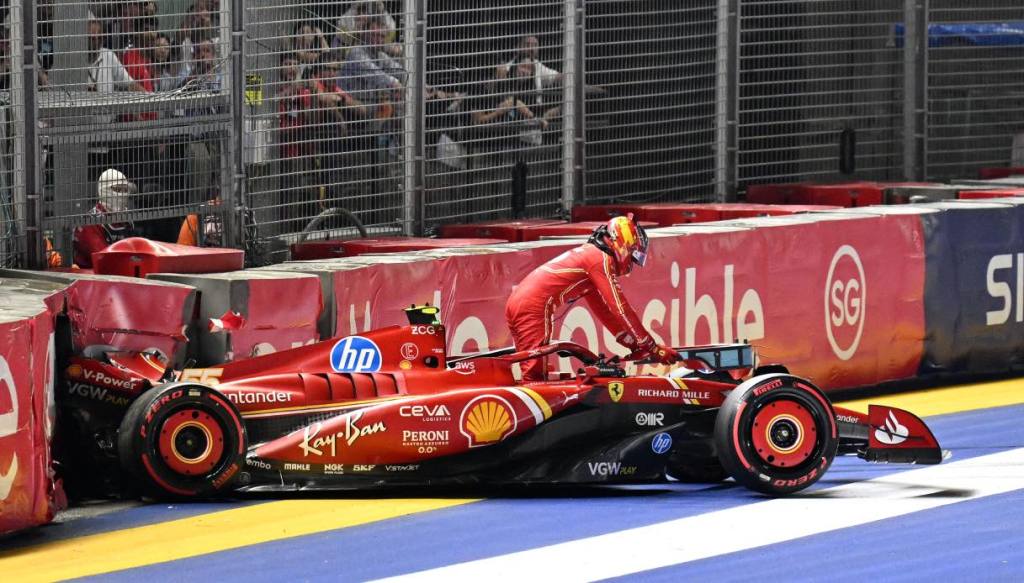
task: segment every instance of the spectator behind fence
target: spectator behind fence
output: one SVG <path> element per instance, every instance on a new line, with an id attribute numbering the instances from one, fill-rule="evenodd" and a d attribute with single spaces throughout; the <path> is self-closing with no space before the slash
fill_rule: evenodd
<path id="1" fill-rule="evenodd" d="M 92 268 L 91 254 L 104 249 L 112 243 L 135 235 L 134 225 L 130 223 L 113 223 L 101 222 L 76 228 L 73 235 L 74 261 L 77 266 L 83 268 Z M 136 186 L 121 172 L 112 168 L 101 173 L 97 187 L 97 203 L 91 211 L 91 215 L 102 219 L 113 213 L 125 212 L 131 209 L 131 200 L 136 192 Z"/>
<path id="2" fill-rule="evenodd" d="M 308 217 L 316 214 L 315 198 L 308 187 L 307 178 L 314 152 L 309 133 L 309 120 L 313 106 L 313 95 L 310 82 L 301 78 L 299 58 L 293 53 L 282 53 L 280 59 L 280 81 L 277 92 L 277 103 L 279 118 L 278 142 L 280 147 L 279 158 L 281 162 L 281 207 L 284 214 L 289 208 L 296 217 Z M 301 222 L 289 230 L 301 230 L 305 222 Z"/>
<path id="3" fill-rule="evenodd" d="M 365 96 L 376 92 L 385 91 L 400 92 L 404 85 L 406 73 L 399 62 L 386 52 L 385 25 L 382 19 L 376 17 L 368 20 L 362 35 L 363 45 L 354 47 L 349 50 L 342 69 L 341 86 L 358 98 L 366 100 Z"/>
<path id="4" fill-rule="evenodd" d="M 333 54 L 328 54 L 322 63 L 315 68 L 312 78 L 314 93 L 314 108 L 312 114 L 312 122 L 320 156 L 321 182 L 328 190 L 326 197 L 337 198 L 344 179 L 342 168 L 347 166 L 344 161 L 346 152 L 364 149 L 355 145 L 354 139 L 349 139 L 349 122 L 362 120 L 368 117 L 368 109 L 361 101 L 340 85 L 338 76 L 341 66 L 340 58 Z"/>
<path id="5" fill-rule="evenodd" d="M 525 102 L 531 91 L 531 82 L 529 78 L 517 77 L 514 70 L 511 75 L 498 74 L 488 82 L 476 83 L 473 97 L 466 101 L 470 114 L 470 118 L 477 131 L 473 132 L 482 149 L 489 152 L 506 151 L 516 148 L 517 144 L 513 139 L 517 134 L 528 128 L 546 129 L 547 121 L 542 118 L 538 118 Z"/>
<path id="6" fill-rule="evenodd" d="M 119 52 L 125 51 L 136 45 L 138 32 L 140 32 L 144 17 L 145 2 L 129 1 L 118 4 L 113 4 L 113 10 L 108 10 L 110 20 L 106 30 L 109 40 L 106 44 L 112 49 Z M 95 8 L 109 8 L 101 3 Z"/>
<path id="7" fill-rule="evenodd" d="M 152 53 L 152 61 L 151 70 L 153 78 L 155 91 L 160 92 L 166 92 L 176 90 L 183 85 L 188 75 L 188 71 L 181 61 L 176 47 L 172 46 L 170 38 L 162 32 L 156 35 L 155 43 Z"/>
<path id="8" fill-rule="evenodd" d="M 515 75 L 532 79 L 533 96 L 529 101 L 530 105 L 542 104 L 542 91 L 554 86 L 559 85 L 563 82 L 564 75 L 558 71 L 546 65 L 539 60 L 540 43 L 536 36 L 530 35 L 521 38 L 514 58 L 500 66 L 498 72 L 498 77 L 502 78 Z M 518 73 L 513 70 L 520 65 Z"/>
<path id="9" fill-rule="evenodd" d="M 105 45 L 106 38 L 100 21 L 93 19 L 88 22 L 88 57 L 90 64 L 87 74 L 88 84 L 86 90 L 104 94 L 109 94 L 118 91 L 144 91 L 144 87 L 132 78 L 115 53 Z M 94 123 L 101 124 L 107 124 L 113 121 L 113 115 L 99 115 L 94 117 Z"/>
<path id="10" fill-rule="evenodd" d="M 191 179 L 193 192 L 189 202 L 195 202 L 217 198 L 217 178 L 220 155 L 219 139 L 211 138 L 188 142 L 188 158 L 191 171 L 187 173 Z M 195 58 L 191 66 L 191 71 L 183 87 L 188 91 L 219 91 L 222 87 L 222 73 L 215 52 L 215 46 L 211 40 L 204 40 L 195 47 Z M 218 113 L 218 108 L 214 106 L 206 107 L 193 106 L 187 109 L 187 115 L 192 116 L 210 115 Z"/>
<path id="11" fill-rule="evenodd" d="M 300 65 L 301 76 L 308 77 L 306 69 L 319 62 L 330 52 L 330 48 L 321 29 L 313 23 L 307 22 L 299 22 L 295 27 L 293 32 L 291 50 L 297 57 Z"/>
<path id="12" fill-rule="evenodd" d="M 407 75 L 400 63 L 386 52 L 385 21 L 379 17 L 373 17 L 367 20 L 366 28 L 363 32 L 363 45 L 354 47 L 349 50 L 341 71 L 340 86 L 361 101 L 374 106 L 376 143 L 361 143 L 359 150 L 387 153 L 396 151 L 399 142 L 398 136 L 400 129 L 397 125 L 402 115 L 400 108 L 404 100 L 403 91 Z"/>
<path id="13" fill-rule="evenodd" d="M 181 59 L 187 68 L 195 59 L 195 47 L 200 43 L 207 40 L 217 42 L 218 38 L 214 15 L 209 11 L 204 9 L 209 3 L 195 3 L 183 20 L 178 37 L 178 44 L 180 48 Z"/>
<path id="14" fill-rule="evenodd" d="M 131 78 L 140 84 L 145 92 L 150 93 L 155 92 L 154 77 L 152 69 L 152 51 L 156 37 L 156 19 L 144 19 L 133 41 L 133 46 L 125 51 L 123 57 L 124 66 Z M 144 112 L 134 115 L 134 120 L 147 121 L 155 120 L 158 116 L 156 112 Z"/>
<path id="15" fill-rule="evenodd" d="M 393 43 L 397 36 L 395 20 L 386 9 L 383 2 L 379 0 L 364 0 L 353 3 L 337 21 L 336 28 L 332 45 L 337 48 L 356 46 L 362 42 L 362 32 L 366 30 L 369 20 L 376 18 L 380 19 L 383 24 L 386 43 Z"/>

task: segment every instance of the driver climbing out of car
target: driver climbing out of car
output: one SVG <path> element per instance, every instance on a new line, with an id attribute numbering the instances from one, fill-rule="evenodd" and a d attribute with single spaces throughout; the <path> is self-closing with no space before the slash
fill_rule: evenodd
<path id="1" fill-rule="evenodd" d="M 676 363 L 680 356 L 672 348 L 656 343 L 624 296 L 618 278 L 630 273 L 634 265 L 644 266 L 649 242 L 646 233 L 630 215 L 614 218 L 594 231 L 586 244 L 566 252 L 534 270 L 514 289 L 506 305 L 506 317 L 517 351 L 533 350 L 551 342 L 554 312 L 561 306 L 586 298 L 592 311 L 615 336 L 616 340 L 631 351 L 630 360 L 648 356 L 664 364 Z M 547 380 L 547 358 L 541 357 L 524 362 L 522 368 L 522 381 Z"/>

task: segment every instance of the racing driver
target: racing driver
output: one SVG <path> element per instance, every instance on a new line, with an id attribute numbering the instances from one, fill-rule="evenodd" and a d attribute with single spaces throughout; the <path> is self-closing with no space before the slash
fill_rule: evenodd
<path id="1" fill-rule="evenodd" d="M 534 270 L 514 289 L 506 305 L 506 317 L 517 351 L 532 350 L 548 344 L 551 338 L 554 312 L 562 305 L 586 297 L 592 310 L 622 345 L 631 350 L 630 360 L 648 356 L 666 365 L 679 360 L 678 352 L 669 347 L 657 344 L 626 300 L 617 278 L 629 274 L 634 265 L 644 266 L 649 242 L 646 233 L 630 215 L 616 217 L 596 229 L 586 244 L 566 252 Z M 546 357 L 526 361 L 522 368 L 522 381 L 547 380 Z"/>

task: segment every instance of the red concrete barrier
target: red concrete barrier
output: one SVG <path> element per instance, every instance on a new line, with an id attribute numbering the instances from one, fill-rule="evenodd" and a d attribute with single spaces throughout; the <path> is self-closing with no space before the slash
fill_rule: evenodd
<path id="1" fill-rule="evenodd" d="M 244 252 L 236 249 L 206 248 L 158 242 L 143 238 L 135 237 L 115 242 L 102 251 L 93 253 L 92 258 L 94 273 L 104 275 L 115 275 L 135 277 L 144 277 L 151 273 L 211 273 L 231 271 L 242 269 L 244 264 Z"/>
<path id="2" fill-rule="evenodd" d="M 504 239 L 487 239 L 483 238 L 461 239 L 442 239 L 407 237 L 394 237 L 392 238 L 370 238 L 343 240 L 312 241 L 293 244 L 291 248 L 291 260 L 311 260 L 347 257 L 371 253 L 403 253 L 419 250 L 467 246 L 490 245 L 509 242 Z"/>
<path id="3" fill-rule="evenodd" d="M 26 285 L 24 280 L 2 279 L 0 283 L 5 301 L 0 308 L 0 534 L 49 522 L 64 503 L 63 493 L 55 478 L 51 461 L 51 440 L 54 427 L 54 381 L 55 377 L 54 316 L 47 304 L 48 297 L 57 292 L 37 281 Z"/>
<path id="4" fill-rule="evenodd" d="M 461 224 L 443 225 L 440 229 L 440 238 L 485 239 L 504 240 L 510 242 L 522 242 L 522 230 L 530 227 L 548 225 L 564 224 L 566 221 L 554 219 L 525 219 L 521 220 L 499 220 L 468 224 Z"/>

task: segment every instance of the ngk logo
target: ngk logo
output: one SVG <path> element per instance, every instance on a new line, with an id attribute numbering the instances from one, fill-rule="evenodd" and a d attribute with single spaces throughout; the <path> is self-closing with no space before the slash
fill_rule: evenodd
<path id="1" fill-rule="evenodd" d="M 858 253 L 852 246 L 844 245 L 838 249 L 832 259 L 826 280 L 825 293 L 825 324 L 828 340 L 836 356 L 843 360 L 848 360 L 855 354 L 862 336 L 866 316 L 865 312 L 867 295 L 865 272 Z"/>

